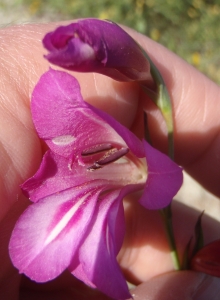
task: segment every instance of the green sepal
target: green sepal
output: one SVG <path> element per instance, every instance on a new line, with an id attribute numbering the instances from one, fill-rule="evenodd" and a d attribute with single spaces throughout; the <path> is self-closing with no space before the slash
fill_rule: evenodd
<path id="1" fill-rule="evenodd" d="M 194 247 L 192 251 L 192 257 L 204 246 L 204 242 L 202 226 L 202 217 L 204 213 L 204 210 L 199 216 L 196 223 L 194 230 L 195 240 Z"/>
<path id="2" fill-rule="evenodd" d="M 183 260 L 182 264 L 181 269 L 186 270 L 190 268 L 190 263 L 195 254 L 204 246 L 203 236 L 202 223 L 202 217 L 204 213 L 204 210 L 199 216 L 195 225 L 194 229 L 194 233 L 193 237 L 190 238 L 185 248 L 183 256 Z M 194 243 L 193 241 L 194 239 Z"/>
<path id="3" fill-rule="evenodd" d="M 168 151 L 170 159 L 174 159 L 174 146 L 173 135 L 174 127 L 173 116 L 172 105 L 168 90 L 167 89 L 166 85 L 162 76 L 146 52 L 142 49 L 145 56 L 148 61 L 149 61 L 150 65 L 150 69 L 151 75 L 153 79 L 157 89 L 156 92 L 150 89 L 149 88 L 148 86 L 143 83 L 141 85 L 144 91 L 151 99 L 157 106 L 160 110 L 163 117 L 166 123 L 168 134 L 168 143 L 169 147 Z"/>

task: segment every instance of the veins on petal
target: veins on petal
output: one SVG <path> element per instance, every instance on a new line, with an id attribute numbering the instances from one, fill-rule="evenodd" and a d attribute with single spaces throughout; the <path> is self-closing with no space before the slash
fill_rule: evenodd
<path id="1" fill-rule="evenodd" d="M 79 202 L 73 206 L 71 206 L 73 207 L 66 212 L 68 213 L 65 213 L 56 225 L 52 230 L 45 241 L 44 246 L 48 245 L 51 242 L 58 236 L 71 220 L 74 216 L 77 211 L 78 211 L 80 207 L 86 200 L 90 194 L 86 194 L 85 196 L 81 198 Z"/>

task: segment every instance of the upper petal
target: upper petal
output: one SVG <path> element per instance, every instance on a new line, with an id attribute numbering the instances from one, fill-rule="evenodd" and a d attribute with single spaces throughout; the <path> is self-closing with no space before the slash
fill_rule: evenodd
<path id="1" fill-rule="evenodd" d="M 121 136 L 128 147 L 137 157 L 141 158 L 145 156 L 145 152 L 144 150 L 143 143 L 127 128 L 115 120 L 114 118 L 103 111 L 100 110 L 88 104 L 91 110 L 104 120 L 107 123 Z"/>
<path id="2" fill-rule="evenodd" d="M 137 137 L 111 117 L 97 109 L 85 103 L 81 96 L 78 82 L 74 77 L 65 72 L 57 71 L 50 69 L 40 79 L 33 92 L 31 104 L 32 115 L 35 126 L 40 137 L 44 139 L 52 150 L 58 154 L 67 157 L 76 157 L 81 155 L 84 150 L 96 145 L 109 143 L 127 147 L 126 143 L 131 150 L 140 157 L 144 155 L 142 143 L 137 138 Z"/>
<path id="3" fill-rule="evenodd" d="M 173 198 L 176 194 L 181 186 L 183 181 L 182 169 L 167 156 L 151 146 L 145 141 L 143 141 L 144 145 L 146 158 L 147 162 L 148 176 L 145 188 L 142 196 L 139 201 L 142 205 L 148 209 L 160 209 L 166 207 L 171 202 Z"/>

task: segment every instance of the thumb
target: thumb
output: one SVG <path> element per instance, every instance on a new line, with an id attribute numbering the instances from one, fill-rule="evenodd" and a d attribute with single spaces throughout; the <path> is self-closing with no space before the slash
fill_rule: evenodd
<path id="1" fill-rule="evenodd" d="M 220 299 L 220 278 L 213 277 L 206 275 L 202 273 L 198 273 L 190 271 L 183 271 L 179 272 L 174 272 L 159 276 L 152 279 L 138 286 L 130 292 L 134 300 L 176 300 L 176 299 L 183 300 L 198 300 L 196 299 L 203 300 L 216 300 Z"/>

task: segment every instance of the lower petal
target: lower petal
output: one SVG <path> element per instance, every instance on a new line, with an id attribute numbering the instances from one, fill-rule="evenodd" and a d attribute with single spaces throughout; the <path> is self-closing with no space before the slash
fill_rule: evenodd
<path id="1" fill-rule="evenodd" d="M 47 197 L 32 205 L 30 205 L 17 222 L 10 240 L 9 249 L 11 259 L 15 267 L 18 268 L 20 273 L 24 273 L 30 278 L 38 282 L 44 282 L 52 279 L 56 277 L 69 266 L 74 254 L 78 249 L 80 243 L 83 239 L 91 222 L 94 210 L 100 190 L 100 189 L 89 188 L 85 189 L 70 189 Z"/>
<path id="2" fill-rule="evenodd" d="M 101 202 L 98 209 L 98 216 L 92 225 L 92 229 L 80 249 L 79 255 L 81 274 L 78 269 L 72 271 L 73 274 L 85 282 L 87 282 L 96 287 L 107 295 L 115 299 L 125 299 L 130 298 L 130 296 L 126 282 L 122 274 L 116 259 L 116 256 L 123 240 L 124 232 L 124 222 L 123 205 L 121 199 L 120 191 L 115 191 L 108 194 Z"/>

